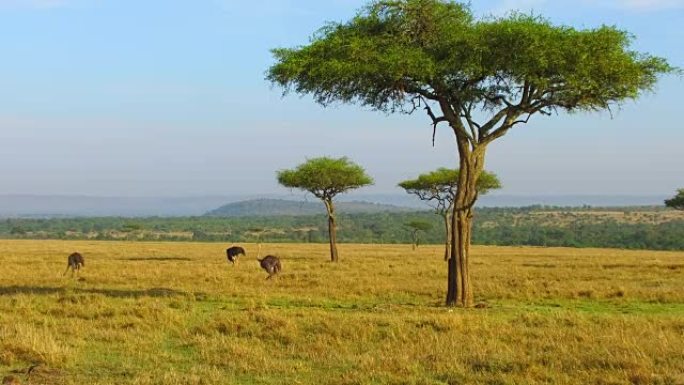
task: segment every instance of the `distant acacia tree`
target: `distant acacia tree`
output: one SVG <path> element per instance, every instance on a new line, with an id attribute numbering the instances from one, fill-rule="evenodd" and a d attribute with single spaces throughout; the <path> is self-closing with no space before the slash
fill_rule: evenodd
<path id="1" fill-rule="evenodd" d="M 420 232 L 424 232 L 429 230 L 433 227 L 429 222 L 421 221 L 412 221 L 405 224 L 405 226 L 409 228 L 411 232 L 413 244 L 412 245 L 412 249 L 414 250 L 418 247 L 419 243 L 419 236 Z"/>
<path id="2" fill-rule="evenodd" d="M 474 302 L 469 271 L 469 253 L 471 238 L 473 208 L 477 197 L 477 183 L 484 169 L 486 151 L 490 144 L 507 134 L 512 128 L 527 123 L 533 115 L 552 115 L 556 112 L 595 111 L 604 110 L 653 89 L 659 75 L 676 71 L 666 60 L 631 50 L 631 34 L 612 26 L 584 29 L 555 25 L 538 16 L 515 13 L 499 18 L 475 19 L 468 5 L 447 0 L 375 0 L 347 22 L 326 24 L 304 46 L 273 49 L 276 62 L 268 71 L 267 79 L 288 91 L 312 95 L 315 101 L 325 106 L 336 103 L 357 103 L 380 111 L 412 113 L 424 108 L 435 130 L 439 123 L 447 123 L 454 135 L 460 170 L 452 219 L 452 251 L 448 266 L 447 305 L 473 306 Z"/>
<path id="3" fill-rule="evenodd" d="M 333 199 L 338 194 L 372 184 L 374 180 L 366 174 L 365 170 L 345 157 L 336 159 L 327 157 L 320 157 L 311 159 L 291 170 L 281 170 L 277 172 L 278 182 L 285 187 L 296 188 L 308 191 L 324 202 L 327 211 L 331 261 L 337 262 L 339 258 L 337 249 L 336 234 L 336 219 Z"/>
<path id="4" fill-rule="evenodd" d="M 677 195 L 671 199 L 665 200 L 665 206 L 673 208 L 679 210 L 684 210 L 684 189 L 679 189 Z"/>
<path id="5" fill-rule="evenodd" d="M 457 186 L 459 178 L 459 170 L 455 169 L 440 168 L 429 173 L 419 175 L 418 178 L 404 181 L 398 184 L 401 187 L 406 190 L 407 193 L 415 195 L 420 199 L 427 202 L 444 221 L 445 231 L 445 249 L 444 260 L 447 261 L 451 253 L 451 242 L 452 238 L 451 225 L 451 216 L 455 199 L 457 194 Z M 501 183 L 496 175 L 487 171 L 483 171 L 477 182 L 477 195 L 483 195 L 494 189 L 501 189 Z"/>
<path id="6" fill-rule="evenodd" d="M 314 226 L 305 226 L 301 227 L 293 228 L 290 231 L 299 235 L 300 239 L 308 243 L 312 243 L 313 234 L 318 231 L 319 231 L 319 228 Z"/>
<path id="7" fill-rule="evenodd" d="M 269 231 L 269 229 L 262 227 L 253 227 L 246 230 L 245 235 L 251 236 L 255 237 L 257 245 L 260 251 L 261 246 L 261 242 L 264 235 L 266 235 Z"/>

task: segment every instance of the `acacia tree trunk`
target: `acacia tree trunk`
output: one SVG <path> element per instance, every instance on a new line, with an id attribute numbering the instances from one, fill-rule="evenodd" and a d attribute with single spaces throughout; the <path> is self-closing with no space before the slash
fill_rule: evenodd
<path id="1" fill-rule="evenodd" d="M 484 167 L 484 146 L 472 150 L 466 138 L 457 138 L 460 162 L 460 168 L 456 199 L 455 199 L 451 221 L 451 232 L 452 236 L 451 249 L 451 255 L 448 261 L 448 286 L 446 304 L 451 306 L 473 307 L 474 299 L 471 286 L 469 270 L 469 251 L 471 240 L 473 209 L 477 196 L 476 183 Z"/>
<path id="2" fill-rule="evenodd" d="M 451 242 L 452 238 L 451 227 L 451 217 L 448 212 L 442 214 L 444 222 L 445 228 L 445 246 L 444 261 L 448 261 L 450 257 L 451 253 Z"/>
<path id="3" fill-rule="evenodd" d="M 331 262 L 338 262 L 338 255 L 336 237 L 336 225 L 334 208 L 332 200 L 324 200 L 328 215 L 328 227 L 331 259 Z"/>

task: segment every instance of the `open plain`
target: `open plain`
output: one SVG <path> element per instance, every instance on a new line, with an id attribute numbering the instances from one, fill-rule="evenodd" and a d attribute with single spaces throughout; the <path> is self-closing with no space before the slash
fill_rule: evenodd
<path id="1" fill-rule="evenodd" d="M 340 245 L 340 263 L 330 264 L 327 244 L 263 244 L 261 254 L 276 254 L 282 259 L 283 273 L 270 281 L 258 266 L 255 244 L 244 244 L 247 254 L 235 267 L 226 262 L 224 243 L 175 243 L 0 240 L 0 377 L 11 376 L 22 384 L 637 384 L 684 384 L 684 252 L 668 252 L 516 247 L 473 247 L 472 274 L 478 309 L 445 308 L 446 272 L 441 246 L 423 246 L 414 251 L 407 245 Z M 76 275 L 64 274 L 67 255 L 75 251 L 84 254 L 86 266 Z"/>

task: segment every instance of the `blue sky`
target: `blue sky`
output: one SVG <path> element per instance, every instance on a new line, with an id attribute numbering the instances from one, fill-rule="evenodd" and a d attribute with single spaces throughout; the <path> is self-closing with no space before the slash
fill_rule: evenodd
<path id="1" fill-rule="evenodd" d="M 289 193 L 275 183 L 275 170 L 294 166 L 308 157 L 346 155 L 366 167 L 378 182 L 364 193 L 397 192 L 396 182 L 437 167 L 456 165 L 454 142 L 446 127 L 439 130 L 436 148 L 431 147 L 431 128 L 425 116 L 388 116 L 353 106 L 324 109 L 307 99 L 292 95 L 284 98 L 264 80 L 264 72 L 272 62 L 269 48 L 306 44 L 311 33 L 328 21 L 343 21 L 365 3 L 357 0 L 193 0 L 0 0 L 0 194 L 75 194 L 121 196 L 163 196 Z M 530 125 L 517 127 L 488 150 L 487 168 L 499 174 L 504 184 L 503 194 L 584 194 L 669 195 L 684 184 L 684 124 L 680 118 L 682 77 L 663 77 L 655 93 L 626 104 L 612 116 L 606 113 L 536 117 Z M 583 28 L 612 23 L 635 34 L 635 49 L 666 57 L 672 64 L 684 68 L 684 0 L 493 0 L 472 2 L 477 15 L 501 14 L 513 9 L 537 12 L 557 22 Z"/>

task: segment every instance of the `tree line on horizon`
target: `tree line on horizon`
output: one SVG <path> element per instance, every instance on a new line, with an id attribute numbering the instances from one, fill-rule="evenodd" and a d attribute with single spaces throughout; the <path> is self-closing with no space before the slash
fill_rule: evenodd
<path id="1" fill-rule="evenodd" d="M 601 209 L 531 206 L 518 208 L 479 208 L 474 222 L 473 243 L 479 245 L 524 246 L 595 247 L 662 250 L 684 250 L 684 219 L 662 220 L 663 210 L 657 213 L 638 208 L 619 208 Z M 215 217 L 161 217 L 139 218 L 106 217 L 94 218 L 12 219 L 0 220 L 0 239 L 42 239 L 158 241 L 186 241 L 230 243 L 237 242 L 328 243 L 326 214 L 301 216 Z M 339 233 L 338 241 L 342 243 L 393 244 L 413 244 L 414 240 L 411 228 L 406 225 L 414 220 L 431 224 L 430 228 L 420 232 L 420 244 L 444 244 L 443 218 L 428 210 L 403 213 L 338 214 Z M 624 220 L 612 219 L 608 215 L 597 221 L 595 214 L 605 210 L 623 213 Z"/>

